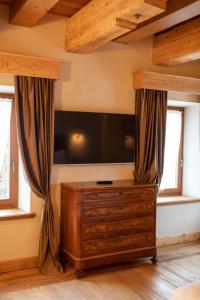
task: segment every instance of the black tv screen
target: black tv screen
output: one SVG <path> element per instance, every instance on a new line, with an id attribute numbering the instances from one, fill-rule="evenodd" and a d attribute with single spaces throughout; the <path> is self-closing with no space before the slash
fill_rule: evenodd
<path id="1" fill-rule="evenodd" d="M 135 148 L 135 115 L 100 113 L 81 112 L 63 111 L 56 111 L 55 116 L 54 131 L 55 129 L 54 140 L 54 164 L 73 164 L 118 163 L 123 163 L 134 162 Z"/>

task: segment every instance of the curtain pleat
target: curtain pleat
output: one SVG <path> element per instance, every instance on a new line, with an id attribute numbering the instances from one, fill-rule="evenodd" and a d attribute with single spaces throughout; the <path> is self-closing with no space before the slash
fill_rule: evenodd
<path id="1" fill-rule="evenodd" d="M 58 246 L 55 228 L 54 215 L 52 206 L 51 191 L 51 171 L 53 159 L 53 125 L 54 119 L 53 98 L 54 80 L 50 79 L 19 76 L 15 76 L 16 107 L 17 125 L 17 131 L 19 144 L 23 165 L 27 179 L 31 189 L 36 195 L 44 200 L 44 207 L 42 219 L 39 248 L 39 267 L 42 273 L 47 274 L 52 274 L 62 272 L 62 267 L 58 258 Z"/>
<path id="2" fill-rule="evenodd" d="M 167 91 L 162 91 L 145 89 L 136 90 L 136 96 L 135 111 L 137 122 L 136 147 L 135 172 L 135 181 L 140 184 L 153 183 L 160 185 L 163 173 L 164 159 L 165 135 L 166 127 L 167 105 Z"/>

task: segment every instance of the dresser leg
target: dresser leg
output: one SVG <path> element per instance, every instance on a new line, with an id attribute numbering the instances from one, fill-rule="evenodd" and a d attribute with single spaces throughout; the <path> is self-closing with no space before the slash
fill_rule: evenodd
<path id="1" fill-rule="evenodd" d="M 157 256 L 156 255 L 152 257 L 151 260 L 153 265 L 155 265 L 156 264 L 158 260 L 157 261 Z"/>
<path id="2" fill-rule="evenodd" d="M 76 278 L 76 279 L 80 279 L 84 277 L 85 275 L 85 273 L 81 270 L 76 270 L 76 272 L 74 274 Z"/>

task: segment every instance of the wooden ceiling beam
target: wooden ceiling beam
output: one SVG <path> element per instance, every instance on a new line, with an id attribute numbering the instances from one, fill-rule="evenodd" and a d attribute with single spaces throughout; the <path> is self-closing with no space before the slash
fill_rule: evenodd
<path id="1" fill-rule="evenodd" d="M 200 16 L 185 23 L 179 25 L 166 32 L 154 37 L 153 46 L 152 58 L 153 64 L 160 65 L 166 65 L 164 66 L 174 65 L 186 62 L 195 60 L 200 59 Z"/>
<path id="2" fill-rule="evenodd" d="M 140 71 L 133 74 L 133 89 L 149 89 L 162 90 L 176 92 L 185 93 L 189 94 L 200 95 L 200 79 L 196 78 L 165 74 L 153 72 L 144 71 Z"/>
<path id="3" fill-rule="evenodd" d="M 31 27 L 38 23 L 38 22 L 56 3 L 60 0 L 47 0 L 43 1 L 33 0 L 16 0 L 18 1 L 13 1 L 10 8 L 10 23 L 16 25 Z"/>
<path id="4" fill-rule="evenodd" d="M 92 0 L 66 22 L 66 40 L 65 45 L 66 51 L 76 53 L 87 53 L 107 43 L 113 39 L 132 29 L 134 25 L 144 21 L 164 11 L 166 4 L 165 0 L 114 0 Z"/>
<path id="5" fill-rule="evenodd" d="M 151 19 L 139 24 L 136 29 L 114 40 L 116 42 L 124 44 L 131 44 L 139 40 L 146 38 L 155 34 L 156 33 L 163 31 L 180 23 L 188 20 L 199 15 L 200 11 L 200 0 L 175 0 L 177 1 L 172 0 L 168 0 L 166 4 L 166 11 L 156 16 Z"/>

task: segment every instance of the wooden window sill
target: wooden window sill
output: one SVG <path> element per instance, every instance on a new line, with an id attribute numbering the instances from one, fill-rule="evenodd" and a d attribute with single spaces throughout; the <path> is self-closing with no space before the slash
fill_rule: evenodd
<path id="1" fill-rule="evenodd" d="M 162 206 L 175 205 L 184 204 L 188 204 L 196 202 L 200 202 L 200 198 L 196 197 L 198 198 L 187 196 L 181 195 L 179 196 L 175 196 L 159 197 L 157 199 L 157 206 Z"/>
<path id="2" fill-rule="evenodd" d="M 16 209 L 18 208 L 14 209 L 0 209 L 0 221 L 13 220 L 22 219 L 26 219 L 33 218 L 37 215 L 34 213 L 28 213 L 20 209 Z"/>

